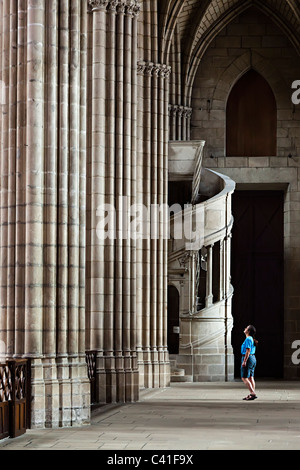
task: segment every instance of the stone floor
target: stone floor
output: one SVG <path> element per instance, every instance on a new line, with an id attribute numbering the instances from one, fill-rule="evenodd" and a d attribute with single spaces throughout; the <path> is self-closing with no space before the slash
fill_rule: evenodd
<path id="1" fill-rule="evenodd" d="M 281 382 L 263 381 L 257 383 L 258 400 L 250 402 L 243 401 L 246 391 L 240 382 L 218 384 L 214 383 L 175 383 L 168 389 L 143 392 L 139 403 L 101 408 L 93 411 L 91 425 L 83 428 L 74 428 L 50 430 L 30 430 L 24 435 L 18 438 L 1 441 L 0 450 L 91 450 L 95 449 L 116 451 L 121 450 L 234 450 L 239 449 L 300 450 L 300 382 Z"/>

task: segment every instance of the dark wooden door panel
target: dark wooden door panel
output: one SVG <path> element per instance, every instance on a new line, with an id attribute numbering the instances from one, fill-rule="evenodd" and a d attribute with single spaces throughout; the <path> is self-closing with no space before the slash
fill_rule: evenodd
<path id="1" fill-rule="evenodd" d="M 283 280 L 283 192 L 273 192 L 237 191 L 233 198 L 233 206 L 234 224 L 232 242 L 232 281 L 234 289 L 233 306 L 234 325 L 232 339 L 235 356 L 235 375 L 239 376 L 240 362 L 240 346 L 244 339 L 243 329 L 250 324 L 256 325 L 259 344 L 257 351 L 257 376 L 281 378 L 283 373 L 283 297 L 284 293 Z M 272 361 L 268 360 L 272 356 Z"/>
<path id="2" fill-rule="evenodd" d="M 9 406 L 8 402 L 2 402 L 4 403 L 0 403 L 0 440 L 9 437 L 9 429 L 10 431 L 9 424 Z"/>
<path id="3" fill-rule="evenodd" d="M 31 371 L 30 360 L 24 359 L 7 360 L 5 363 L 0 364 L 0 439 L 7 437 L 15 438 L 25 433 L 26 429 L 30 427 L 31 417 Z"/>
<path id="4" fill-rule="evenodd" d="M 253 69 L 242 76 L 233 88 L 229 96 L 227 104 L 226 121 L 226 152 L 227 156 L 275 156 L 277 153 L 277 110 L 276 101 L 272 89 L 264 78 Z"/>

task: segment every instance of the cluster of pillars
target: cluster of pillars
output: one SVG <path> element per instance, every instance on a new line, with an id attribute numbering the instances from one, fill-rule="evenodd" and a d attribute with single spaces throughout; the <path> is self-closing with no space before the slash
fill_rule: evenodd
<path id="1" fill-rule="evenodd" d="M 170 69 L 167 65 L 138 60 L 138 20 L 141 4 L 136 0 L 22 0 L 11 2 L 2 0 L 0 6 L 2 33 L 0 38 L 2 98 L 1 129 L 1 213 L 0 228 L 1 288 L 0 342 L 4 357 L 27 357 L 32 359 L 32 423 L 34 427 L 66 426 L 88 422 L 90 415 L 90 390 L 85 359 L 86 350 L 96 350 L 97 403 L 137 401 L 140 387 L 168 386 L 170 377 L 167 344 L 167 240 L 165 236 L 166 216 L 157 226 L 158 236 L 136 239 L 122 232 L 124 197 L 128 204 L 167 204 L 169 119 L 168 108 Z M 116 237 L 98 238 L 99 209 L 108 204 L 116 210 Z"/>
<path id="2" fill-rule="evenodd" d="M 175 141 L 173 140 L 180 141 L 190 141 L 190 133 L 192 112 L 192 108 L 184 106 L 174 105 L 169 105 L 170 131 L 169 129 L 170 140 Z"/>
<path id="3" fill-rule="evenodd" d="M 30 357 L 32 365 L 32 424 L 37 427 L 80 424 L 89 420 L 89 384 L 87 379 L 85 357 L 85 274 L 86 126 L 86 54 L 87 24 L 86 3 L 79 0 L 20 0 L 0 2 L 1 37 L 0 42 L 3 95 L 1 118 L 1 156 L 0 279 L 1 291 L 0 338 L 4 355 L 10 358 Z"/>
<path id="4" fill-rule="evenodd" d="M 152 240 L 150 226 L 146 237 L 137 240 L 133 234 L 122 232 L 124 217 L 124 198 L 128 207 L 140 203 L 146 207 L 167 202 L 168 169 L 167 164 L 168 122 L 168 79 L 171 71 L 167 65 L 138 60 L 138 17 L 140 10 L 140 2 L 133 0 L 108 1 L 104 0 L 89 0 L 89 61 L 90 65 L 88 106 L 89 126 L 92 130 L 88 144 L 87 247 L 87 302 L 86 315 L 87 349 L 97 351 L 96 372 L 97 387 L 96 392 L 98 402 L 137 401 L 140 387 L 154 387 L 167 385 L 169 381 L 169 369 L 166 332 L 167 320 L 166 304 L 167 294 L 167 241 L 163 239 L 164 221 L 158 227 L 158 236 Z M 115 237 L 99 239 L 97 231 L 99 208 L 107 205 L 115 209 L 116 217 Z"/>
<path id="5" fill-rule="evenodd" d="M 231 234 L 228 234 L 228 236 L 213 244 L 208 245 L 201 250 L 199 256 L 203 258 L 203 253 L 205 253 L 204 264 L 200 261 L 199 266 L 200 270 L 206 274 L 201 280 L 201 274 L 199 280 L 199 284 L 203 283 L 203 286 L 199 285 L 198 292 L 204 300 L 203 305 L 204 308 L 210 308 L 215 302 L 219 302 L 225 299 L 230 294 L 231 284 L 230 280 Z M 205 264 L 205 270 L 203 268 Z"/>
<path id="6" fill-rule="evenodd" d="M 89 19 L 89 50 L 90 64 L 88 105 L 89 127 L 91 131 L 88 144 L 88 165 L 87 226 L 87 300 L 86 319 L 87 349 L 97 350 L 96 373 L 96 402 L 114 402 L 135 401 L 138 397 L 138 371 L 136 349 L 137 331 L 136 290 L 136 242 L 129 232 L 123 234 L 124 197 L 129 207 L 136 203 L 137 183 L 136 167 L 137 163 L 136 133 L 137 109 L 137 17 L 140 7 L 139 2 L 135 1 L 89 1 L 90 12 Z M 109 237 L 100 237 L 97 228 L 100 214 L 105 206 L 113 207 L 116 215 L 114 233 Z"/>
<path id="7" fill-rule="evenodd" d="M 166 210 L 159 221 L 155 221 L 157 228 L 156 237 L 138 241 L 137 250 L 137 260 L 141 276 L 137 276 L 137 303 L 139 312 L 137 345 L 140 373 L 140 385 L 146 387 L 168 386 L 170 376 L 167 346 L 167 263 L 168 249 L 166 232 L 168 214 Z M 168 109 L 170 67 L 164 64 L 154 63 L 150 61 L 138 61 L 139 105 L 138 110 L 138 142 L 139 156 L 137 169 L 138 173 L 138 201 L 148 207 L 155 205 L 167 207 L 168 197 Z"/>

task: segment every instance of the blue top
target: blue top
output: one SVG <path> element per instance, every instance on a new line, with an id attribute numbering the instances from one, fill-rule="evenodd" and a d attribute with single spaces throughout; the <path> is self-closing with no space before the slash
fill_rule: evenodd
<path id="1" fill-rule="evenodd" d="M 250 354 L 255 354 L 256 349 L 255 344 L 253 338 L 254 337 L 248 336 L 245 340 L 243 344 L 242 343 L 241 351 L 242 355 L 245 355 L 247 349 L 250 349 Z"/>

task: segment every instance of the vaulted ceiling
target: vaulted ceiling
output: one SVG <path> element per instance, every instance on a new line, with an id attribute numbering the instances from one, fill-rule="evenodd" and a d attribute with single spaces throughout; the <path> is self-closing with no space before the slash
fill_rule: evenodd
<path id="1" fill-rule="evenodd" d="M 300 0 L 181 0 L 158 0 L 161 62 L 168 63 L 172 39 L 175 34 L 181 45 L 182 79 L 191 86 L 195 72 L 198 67 L 202 57 L 211 42 L 219 32 L 243 12 L 252 7 L 257 8 L 271 19 L 289 39 L 300 55 Z"/>
<path id="2" fill-rule="evenodd" d="M 159 0 L 158 4 L 160 15 L 160 31 L 165 50 L 161 52 L 167 53 L 169 45 L 167 40 L 172 37 L 175 27 L 178 27 L 182 43 L 184 43 L 184 49 L 186 54 L 191 60 L 200 44 L 208 40 L 209 34 L 212 30 L 216 33 L 243 11 L 254 5 L 270 17 L 282 28 L 296 46 L 300 44 L 300 2 L 297 0 L 190 0 Z"/>

